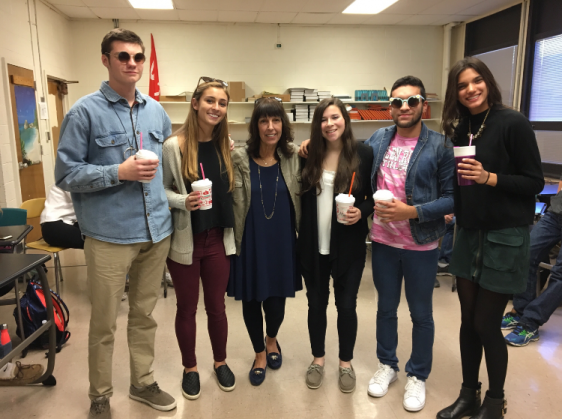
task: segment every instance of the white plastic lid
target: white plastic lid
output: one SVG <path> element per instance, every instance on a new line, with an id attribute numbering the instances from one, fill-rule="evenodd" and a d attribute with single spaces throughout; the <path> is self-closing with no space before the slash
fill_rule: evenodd
<path id="1" fill-rule="evenodd" d="M 393 193 L 392 192 L 388 190 L 381 189 L 376 191 L 376 193 L 372 196 L 375 201 L 379 200 L 386 201 L 391 201 L 394 197 Z"/>
<path id="2" fill-rule="evenodd" d="M 353 195 L 349 196 L 346 194 L 341 193 L 336 196 L 336 201 L 337 201 L 341 203 L 346 203 L 353 204 L 355 201 L 355 199 Z"/>
<path id="3" fill-rule="evenodd" d="M 192 188 L 193 186 L 200 187 L 207 187 L 212 185 L 212 181 L 211 180 L 207 178 L 208 179 L 201 179 L 196 181 L 192 183 Z"/>
<path id="4" fill-rule="evenodd" d="M 473 146 L 455 147 L 454 148 L 454 155 L 455 157 L 474 156 L 476 155 L 476 148 L 473 144 Z"/>

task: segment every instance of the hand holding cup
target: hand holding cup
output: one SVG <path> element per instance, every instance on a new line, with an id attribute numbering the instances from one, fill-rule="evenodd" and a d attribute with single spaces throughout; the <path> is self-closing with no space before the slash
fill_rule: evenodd
<path id="1" fill-rule="evenodd" d="M 201 205 L 200 192 L 198 191 L 192 191 L 188 196 L 185 201 L 185 205 L 187 210 L 190 211 L 194 211 L 199 209 Z"/>
<path id="2" fill-rule="evenodd" d="M 155 177 L 159 163 L 159 159 L 139 159 L 134 155 L 126 159 L 125 162 L 121 163 L 118 168 L 118 177 L 120 181 L 128 180 L 131 181 L 140 181 L 144 183 L 150 182 Z"/>

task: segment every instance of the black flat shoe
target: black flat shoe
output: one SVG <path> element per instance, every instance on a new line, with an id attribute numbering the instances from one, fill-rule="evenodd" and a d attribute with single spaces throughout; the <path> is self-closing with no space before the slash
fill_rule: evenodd
<path id="1" fill-rule="evenodd" d="M 267 352 L 267 348 L 266 346 L 266 351 L 267 365 L 272 369 L 278 369 L 280 368 L 282 364 L 282 360 L 281 349 L 278 341 L 276 341 L 276 344 L 279 352 L 273 352 L 269 353 Z"/>
<path id="2" fill-rule="evenodd" d="M 249 373 L 249 377 L 250 381 L 253 386 L 258 386 L 262 384 L 265 379 L 267 366 L 266 366 L 265 370 L 264 368 L 254 368 L 255 363 L 255 359 L 252 365 L 252 366 L 252 367 Z"/>
<path id="3" fill-rule="evenodd" d="M 198 372 L 193 371 L 188 373 L 187 374 L 184 369 L 182 383 L 182 393 L 185 398 L 189 400 L 194 400 L 200 397 L 200 381 Z"/>
<path id="4" fill-rule="evenodd" d="M 225 364 L 213 369 L 217 378 L 218 384 L 221 389 L 226 392 L 232 391 L 235 387 L 235 377 L 229 367 Z"/>

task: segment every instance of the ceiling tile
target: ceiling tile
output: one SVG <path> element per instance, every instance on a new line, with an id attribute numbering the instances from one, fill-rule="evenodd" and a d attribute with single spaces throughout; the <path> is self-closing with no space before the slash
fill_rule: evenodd
<path id="1" fill-rule="evenodd" d="M 468 20 L 473 18 L 475 16 L 461 15 L 448 15 L 448 16 L 442 19 L 436 21 L 431 25 L 445 25 L 449 23 L 458 22 L 464 22 Z"/>
<path id="2" fill-rule="evenodd" d="M 256 18 L 255 22 L 264 23 L 291 23 L 297 14 L 296 12 L 290 13 L 292 12 L 258 12 L 257 18 Z"/>
<path id="3" fill-rule="evenodd" d="M 433 25 L 437 20 L 443 19 L 447 17 L 447 15 L 413 15 L 399 22 L 399 25 Z"/>
<path id="4" fill-rule="evenodd" d="M 401 14 L 410 15 L 417 14 L 424 10 L 437 4 L 444 0 L 400 0 L 386 9 L 381 12 L 381 14 Z M 468 2 L 475 0 L 466 0 Z"/>
<path id="5" fill-rule="evenodd" d="M 273 12 L 277 11 L 282 12 L 299 12 L 303 7 L 306 0 L 282 0 L 284 1 L 276 0 L 264 0 L 263 4 L 260 11 L 269 11 Z"/>
<path id="6" fill-rule="evenodd" d="M 94 14 L 103 19 L 129 19 L 136 20 L 140 18 L 139 16 L 133 8 L 100 8 L 96 7 L 94 8 L 90 8 Z"/>
<path id="7" fill-rule="evenodd" d="M 217 1 L 213 2 L 197 0 L 173 0 L 176 9 L 191 10 L 219 10 L 219 5 Z"/>
<path id="8" fill-rule="evenodd" d="M 398 23 L 411 16 L 410 15 L 396 14 L 375 14 L 377 15 L 372 15 L 362 24 L 371 25 L 393 25 Z"/>
<path id="9" fill-rule="evenodd" d="M 214 22 L 218 21 L 218 16 L 219 12 L 214 10 L 178 10 L 180 20 L 187 21 L 201 21 Z"/>
<path id="10" fill-rule="evenodd" d="M 226 11 L 220 10 L 219 12 L 218 21 L 223 22 L 254 22 L 257 16 L 257 12 L 241 11 Z"/>
<path id="11" fill-rule="evenodd" d="M 372 15 L 354 14 L 337 14 L 337 12 L 331 20 L 327 24 L 361 24 L 367 21 Z"/>
<path id="12" fill-rule="evenodd" d="M 340 13 L 348 7 L 354 0 L 308 0 L 304 5 L 300 11 L 303 12 L 315 12 L 336 13 Z"/>
<path id="13" fill-rule="evenodd" d="M 494 11 L 496 11 L 504 7 L 512 6 L 514 5 L 512 0 L 486 0 L 466 9 L 462 10 L 459 14 L 465 15 L 478 16 L 484 15 Z"/>
<path id="14" fill-rule="evenodd" d="M 422 14 L 430 14 L 434 15 L 438 14 L 445 15 L 452 15 L 474 5 L 474 1 L 470 2 L 466 0 L 442 0 L 441 2 L 420 12 Z M 477 1 L 483 1 L 479 0 Z"/>
<path id="15" fill-rule="evenodd" d="M 57 5 L 78 6 L 85 6 L 85 4 L 83 0 L 49 0 L 49 3 L 53 5 Z"/>
<path id="16" fill-rule="evenodd" d="M 159 10 L 139 9 L 135 9 L 136 13 L 140 16 L 141 19 L 150 20 L 168 20 L 172 21 L 175 20 L 179 20 L 178 10 Z"/>
<path id="17" fill-rule="evenodd" d="M 125 8 L 127 7 L 132 8 L 132 7 L 128 0 L 82 0 L 86 5 L 92 8 Z"/>
<path id="18" fill-rule="evenodd" d="M 292 23 L 299 24 L 324 24 L 334 17 L 334 14 L 330 13 L 298 13 L 296 17 L 293 19 Z"/>
<path id="19" fill-rule="evenodd" d="M 88 7 L 69 6 L 61 5 L 56 5 L 56 8 L 65 15 L 71 18 L 83 19 L 92 18 L 98 18 Z"/>
<path id="20" fill-rule="evenodd" d="M 249 11 L 260 11 L 263 4 L 265 0 L 219 0 L 219 10 L 223 11 L 224 10 Z"/>

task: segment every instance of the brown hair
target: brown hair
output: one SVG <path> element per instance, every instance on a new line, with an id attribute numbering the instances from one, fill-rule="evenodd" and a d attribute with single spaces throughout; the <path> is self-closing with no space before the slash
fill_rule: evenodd
<path id="1" fill-rule="evenodd" d="M 141 39 L 137 34 L 129 30 L 118 28 L 112 30 L 104 36 L 101 45 L 101 51 L 102 55 L 112 52 L 112 43 L 115 41 L 120 41 L 128 43 L 132 43 L 140 45 L 144 54 L 145 48 Z"/>
<path id="2" fill-rule="evenodd" d="M 458 87 L 457 89 L 459 75 L 468 68 L 472 69 L 480 75 L 484 81 L 488 90 L 487 102 L 490 108 L 494 106 L 502 106 L 502 97 L 500 89 L 493 75 L 485 63 L 474 57 L 466 57 L 455 64 L 449 72 L 442 117 L 441 127 L 446 136 L 450 138 L 454 141 L 454 131 L 457 124 L 460 120 L 470 115 L 469 111 L 458 99 Z"/>
<path id="3" fill-rule="evenodd" d="M 171 136 L 181 136 L 185 140 L 181 148 L 182 156 L 181 168 L 183 177 L 189 182 L 193 182 L 199 179 L 198 150 L 198 138 L 199 132 L 198 115 L 198 111 L 194 109 L 192 101 L 185 123 Z M 225 169 L 228 174 L 229 185 L 229 191 L 234 190 L 234 178 L 230 147 L 230 142 L 228 130 L 228 117 L 226 112 L 223 120 L 213 128 L 212 137 L 212 141 L 215 146 L 221 167 L 221 173 Z M 204 92 L 209 88 L 215 88 L 222 89 L 225 93 L 229 103 L 230 97 L 228 91 L 222 83 L 213 81 L 214 82 L 203 83 L 198 86 L 192 96 L 198 103 Z M 225 168 L 221 166 L 223 161 Z"/>
<path id="4" fill-rule="evenodd" d="M 246 143 L 248 147 L 248 154 L 256 159 L 260 157 L 259 151 L 260 147 L 259 120 L 264 117 L 277 117 L 281 119 L 282 125 L 282 131 L 281 136 L 276 146 L 276 152 L 279 148 L 284 156 L 288 158 L 293 155 L 293 151 L 289 144 L 293 142 L 293 131 L 287 114 L 282 104 L 277 100 L 273 98 L 263 98 L 255 107 L 253 111 L 248 129 L 249 133 L 249 138 Z M 278 159 L 277 153 L 275 153 L 275 158 Z"/>
<path id="5" fill-rule="evenodd" d="M 320 181 L 323 171 L 322 167 L 326 152 L 327 147 L 326 142 L 322 134 L 322 120 L 325 110 L 332 105 L 338 107 L 345 121 L 345 128 L 341 138 L 343 144 L 334 181 L 334 192 L 338 193 L 342 193 L 349 189 L 353 172 L 358 172 L 359 160 L 357 154 L 357 143 L 353 135 L 350 119 L 344 104 L 337 98 L 323 99 L 315 109 L 311 126 L 310 142 L 308 148 L 308 157 L 302 172 L 302 183 L 303 187 L 302 194 L 315 187 L 320 189 Z M 357 174 L 353 186 L 354 191 L 359 190 L 361 180 Z"/>

